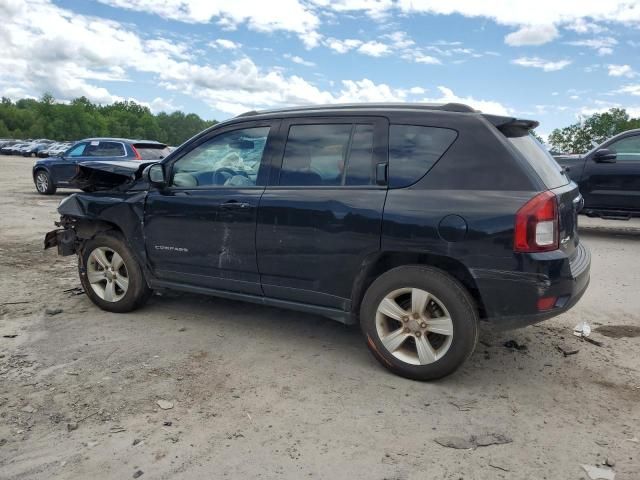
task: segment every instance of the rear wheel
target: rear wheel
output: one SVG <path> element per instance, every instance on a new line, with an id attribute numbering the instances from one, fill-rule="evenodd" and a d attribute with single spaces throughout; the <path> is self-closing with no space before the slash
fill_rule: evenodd
<path id="1" fill-rule="evenodd" d="M 362 329 L 366 337 L 368 347 L 381 364 L 398 375 L 417 380 L 434 380 L 453 373 L 473 352 L 478 338 L 478 316 L 473 300 L 467 291 L 457 280 L 438 269 L 420 266 L 405 266 L 390 270 L 375 280 L 366 293 L 361 306 L 360 319 Z"/>
<path id="2" fill-rule="evenodd" d="M 50 195 L 55 193 L 56 187 L 51 178 L 49 174 L 44 170 L 39 170 L 35 172 L 34 182 L 38 193 L 46 195 Z"/>
<path id="3" fill-rule="evenodd" d="M 80 253 L 79 262 L 80 279 L 87 296 L 100 308 L 108 311 L 121 313 L 131 311 L 143 305 L 150 296 L 152 292 L 147 285 L 141 268 L 121 236 L 116 231 L 111 234 L 100 234 L 85 243 Z"/>

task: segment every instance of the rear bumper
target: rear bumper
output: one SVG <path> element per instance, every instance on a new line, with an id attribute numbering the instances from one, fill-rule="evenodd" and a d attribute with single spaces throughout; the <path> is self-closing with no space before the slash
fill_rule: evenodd
<path id="1" fill-rule="evenodd" d="M 472 270 L 485 308 L 487 319 L 499 329 L 508 329 L 517 328 L 537 323 L 564 313 L 574 306 L 584 294 L 590 282 L 590 266 L 591 260 L 590 251 L 581 243 L 570 258 L 561 252 L 549 252 L 542 254 L 531 254 L 522 263 L 528 271 Z M 538 299 L 556 297 L 555 302 L 551 308 L 541 311 L 538 307 Z"/>

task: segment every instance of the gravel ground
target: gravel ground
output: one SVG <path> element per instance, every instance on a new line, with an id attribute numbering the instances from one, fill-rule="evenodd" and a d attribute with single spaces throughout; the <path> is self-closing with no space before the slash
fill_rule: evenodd
<path id="1" fill-rule="evenodd" d="M 388 374 L 369 354 L 357 330 L 316 316 L 214 298 L 177 294 L 155 296 L 142 311 L 118 315 L 97 310 L 84 295 L 73 292 L 79 286 L 74 257 L 58 257 L 54 251 L 42 251 L 43 233 L 53 228 L 57 204 L 69 191 L 49 197 L 36 194 L 30 175 L 32 160 L 0 156 L 0 479 L 94 478 L 166 478 L 497 479 L 588 479 L 582 464 L 598 466 L 609 459 L 618 480 L 640 479 L 640 222 L 601 221 L 581 217 L 581 237 L 593 252 L 591 286 L 582 301 L 571 311 L 555 319 L 524 329 L 500 333 L 484 329 L 476 353 L 456 375 L 434 383 L 414 382 Z M 572 336 L 572 328 L 583 319 L 591 324 L 601 347 Z M 474 437 L 475 445 L 500 440 L 509 442 L 460 450 L 441 445 Z M 508 339 L 527 346 L 523 351 L 504 347 Z M 565 357 L 560 349 L 578 352 Z"/>

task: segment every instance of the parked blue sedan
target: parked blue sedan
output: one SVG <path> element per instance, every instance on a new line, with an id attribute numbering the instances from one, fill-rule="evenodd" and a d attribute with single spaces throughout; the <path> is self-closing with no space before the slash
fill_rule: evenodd
<path id="1" fill-rule="evenodd" d="M 74 187 L 72 180 L 77 172 L 77 165 L 81 162 L 98 160 L 102 162 L 130 160 L 155 160 L 164 158 L 170 153 L 170 149 L 164 144 L 155 141 L 114 138 L 90 138 L 79 141 L 58 157 L 51 157 L 39 160 L 33 166 L 33 180 L 39 194 L 50 195 L 54 193 L 58 187 Z"/>

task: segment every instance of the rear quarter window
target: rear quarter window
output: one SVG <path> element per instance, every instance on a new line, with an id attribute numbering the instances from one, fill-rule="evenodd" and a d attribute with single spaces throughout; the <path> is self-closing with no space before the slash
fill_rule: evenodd
<path id="1" fill-rule="evenodd" d="M 458 133 L 454 130 L 445 128 L 391 124 L 389 132 L 389 187 L 394 188 L 400 188 L 408 186 L 420 180 L 432 167 L 451 145 L 455 140 Z"/>
<path id="2" fill-rule="evenodd" d="M 153 147 L 145 146 L 141 146 L 133 145 L 136 149 L 142 160 L 147 160 L 162 159 L 171 153 L 171 148 L 164 146 Z"/>
<path id="3" fill-rule="evenodd" d="M 569 181 L 568 177 L 563 173 L 562 169 L 556 161 L 546 149 L 530 134 L 527 134 L 522 136 L 507 137 L 509 141 L 527 161 L 540 177 L 547 188 L 552 189 L 566 185 Z"/>

